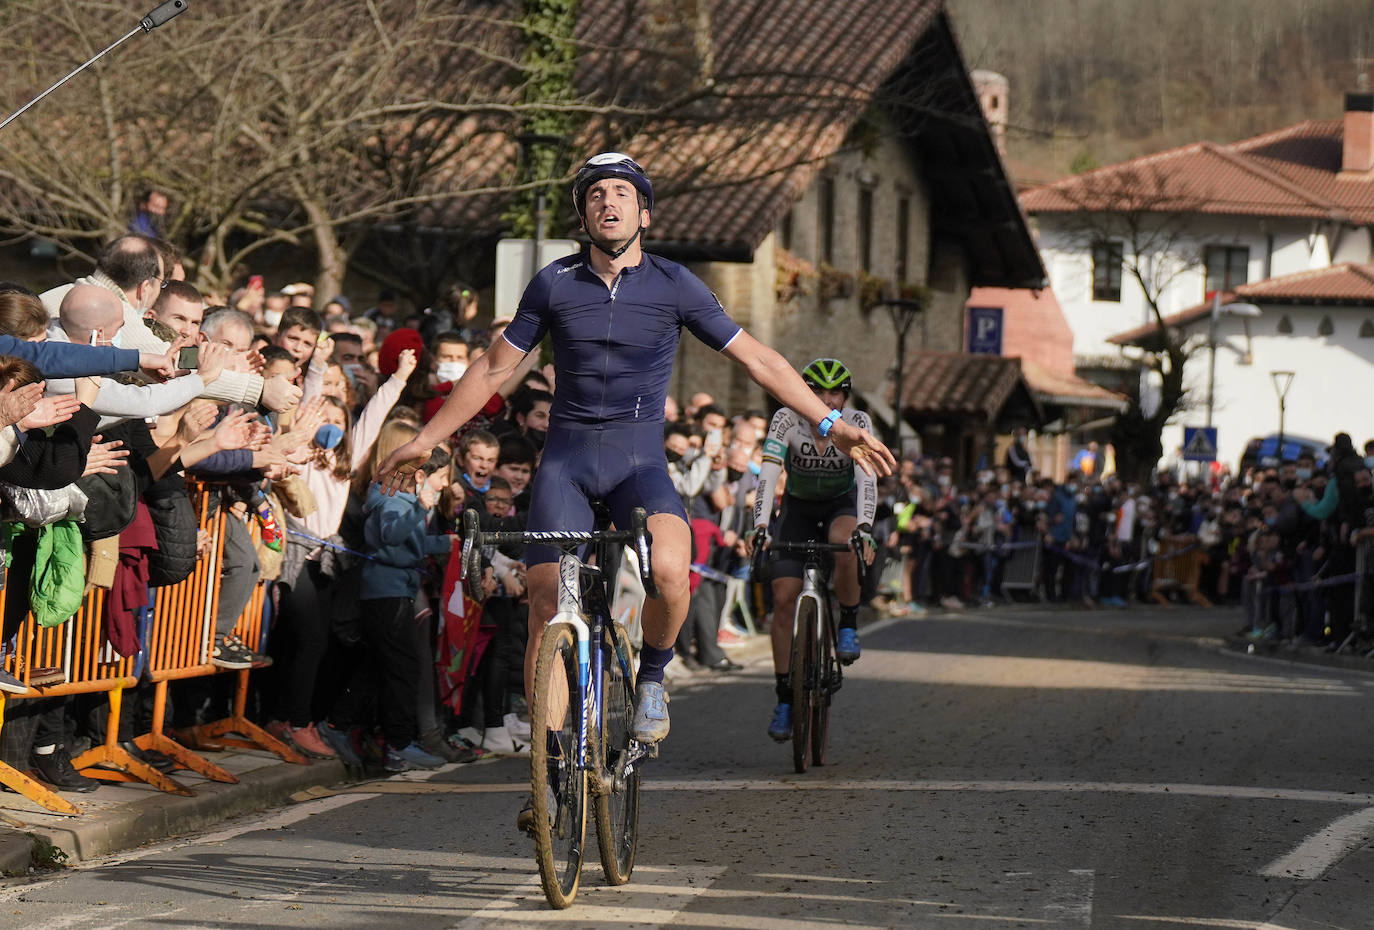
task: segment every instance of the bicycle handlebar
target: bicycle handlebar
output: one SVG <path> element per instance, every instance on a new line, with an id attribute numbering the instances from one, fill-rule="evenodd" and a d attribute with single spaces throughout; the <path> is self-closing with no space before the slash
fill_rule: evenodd
<path id="1" fill-rule="evenodd" d="M 862 555 L 862 538 L 860 532 L 856 529 L 847 543 L 837 543 L 814 541 L 796 542 L 775 540 L 768 547 L 771 551 L 784 552 L 801 552 L 811 555 L 826 552 L 853 551 L 856 557 L 858 580 L 861 591 L 866 583 L 868 566 Z M 766 529 L 758 526 L 754 532 L 754 552 L 751 569 L 753 578 L 760 577 L 762 571 L 764 550 L 763 541 L 766 537 Z"/>
<path id="2" fill-rule="evenodd" d="M 640 579 L 648 596 L 656 598 L 660 595 L 653 580 L 650 553 L 652 536 L 647 527 L 647 512 L 642 508 L 634 508 L 631 517 L 631 529 L 622 531 L 507 531 L 483 532 L 480 527 L 480 518 L 474 509 L 465 510 L 462 517 L 463 531 L 462 579 L 468 596 L 480 604 L 485 598 L 481 585 L 481 549 L 488 545 L 517 544 L 543 544 L 565 548 L 575 545 L 601 542 L 632 545 L 638 561 Z"/>

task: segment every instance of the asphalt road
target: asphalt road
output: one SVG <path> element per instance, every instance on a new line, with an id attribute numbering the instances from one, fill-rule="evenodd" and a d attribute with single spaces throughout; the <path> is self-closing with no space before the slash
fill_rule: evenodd
<path id="1" fill-rule="evenodd" d="M 267 928 L 689 927 L 694 928 L 882 927 L 1367 928 L 1374 926 L 1374 788 L 1369 711 L 1374 676 L 1242 656 L 1193 637 L 1240 625 L 1235 615 L 1158 611 L 1103 613 L 1002 610 L 886 623 L 864 632 L 864 658 L 850 671 L 833 713 L 832 764 L 800 776 L 791 771 L 790 747 L 774 745 L 764 734 L 771 707 L 771 669 L 763 666 L 674 688 L 672 734 L 646 775 L 638 863 L 629 886 L 606 887 L 592 850 L 577 905 L 565 912 L 547 911 L 538 887 L 528 841 L 512 827 L 526 790 L 527 762 L 509 759 L 362 785 L 183 840 L 0 890 L 0 927 L 61 928 L 172 927 Z"/>

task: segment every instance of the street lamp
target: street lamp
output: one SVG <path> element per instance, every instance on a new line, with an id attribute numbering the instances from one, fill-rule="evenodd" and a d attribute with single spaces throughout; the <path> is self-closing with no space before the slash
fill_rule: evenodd
<path id="1" fill-rule="evenodd" d="M 566 141 L 563 136 L 535 133 L 524 133 L 516 137 L 529 180 L 548 180 L 543 177 L 536 177 L 536 174 L 544 174 L 535 163 L 534 158 L 536 147 L 542 146 L 551 148 L 560 154 L 566 147 Z M 539 249 L 541 241 L 547 238 L 546 193 L 548 184 L 541 184 L 536 190 L 535 221 L 531 257 L 531 280 L 540 271 Z M 556 175 L 560 166 L 556 163 L 552 172 Z M 563 156 L 557 155 L 556 162 L 560 162 Z"/>
<path id="2" fill-rule="evenodd" d="M 901 444 L 903 421 L 903 391 L 905 367 L 905 354 L 906 336 L 917 315 L 923 311 L 925 305 L 923 300 L 894 298 L 876 301 L 874 305 L 885 307 L 892 322 L 896 337 L 896 356 L 894 375 L 893 407 L 894 411 L 892 440 L 897 454 L 901 455 Z"/>
<path id="3" fill-rule="evenodd" d="M 1295 376 L 1295 371 L 1270 371 L 1271 377 L 1279 402 L 1279 417 L 1278 440 L 1276 453 L 1280 466 L 1284 461 L 1283 453 L 1284 431 L 1286 401 L 1286 395 Z"/>
<path id="4" fill-rule="evenodd" d="M 1207 400 L 1207 411 L 1206 426 L 1210 428 L 1213 424 L 1214 393 L 1217 339 L 1217 329 L 1219 317 L 1223 314 L 1245 317 L 1259 317 L 1262 312 L 1259 307 L 1248 303 L 1233 303 L 1221 306 L 1221 291 L 1214 292 L 1212 308 L 1210 316 L 1208 344 L 1210 349 Z M 1247 327 L 1247 340 L 1249 332 Z"/>

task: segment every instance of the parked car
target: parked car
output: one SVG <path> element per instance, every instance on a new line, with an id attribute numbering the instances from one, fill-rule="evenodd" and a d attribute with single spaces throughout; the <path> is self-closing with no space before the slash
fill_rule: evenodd
<path id="1" fill-rule="evenodd" d="M 1318 467 L 1324 467 L 1329 457 L 1327 450 L 1331 440 L 1292 435 L 1285 433 L 1283 437 L 1282 457 L 1279 453 L 1278 446 L 1279 438 L 1277 434 L 1253 438 L 1248 441 L 1240 462 L 1238 474 L 1243 474 L 1247 468 L 1277 466 L 1281 460 L 1295 460 L 1299 454 L 1306 452 L 1311 454 L 1315 457 Z"/>

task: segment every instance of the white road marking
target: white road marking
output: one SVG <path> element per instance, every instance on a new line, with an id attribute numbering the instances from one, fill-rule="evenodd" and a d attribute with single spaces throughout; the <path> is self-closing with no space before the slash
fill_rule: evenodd
<path id="1" fill-rule="evenodd" d="M 1374 833 L 1374 806 L 1341 817 L 1323 829 L 1311 835 L 1292 851 L 1269 864 L 1260 872 L 1261 876 L 1308 880 L 1320 877 L 1325 871 L 1350 852 L 1367 842 Z"/>

